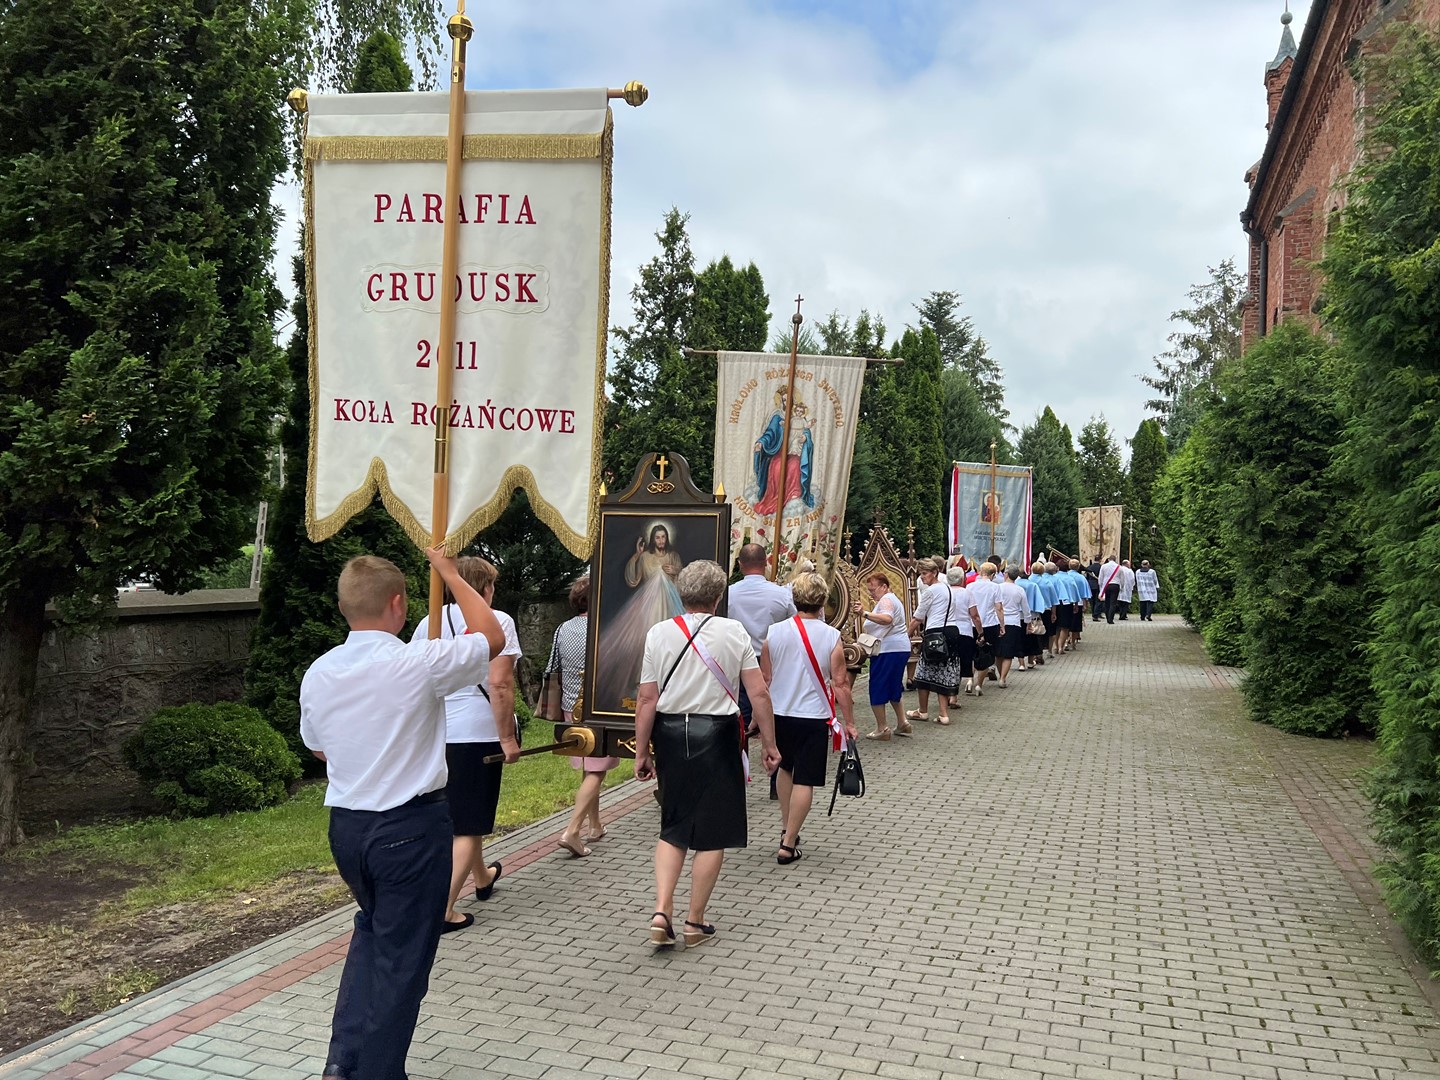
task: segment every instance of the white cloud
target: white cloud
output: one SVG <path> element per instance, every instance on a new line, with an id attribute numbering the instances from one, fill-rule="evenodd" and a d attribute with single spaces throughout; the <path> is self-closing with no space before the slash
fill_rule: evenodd
<path id="1" fill-rule="evenodd" d="M 619 5 L 559 0 L 483 9 L 471 49 L 471 87 L 618 85 L 636 77 L 652 88 L 651 101 L 638 111 L 618 105 L 611 322 L 626 323 L 637 267 L 655 253 L 654 231 L 671 204 L 692 213 L 691 238 L 700 264 L 723 254 L 759 265 L 778 326 L 799 291 L 813 320 L 835 309 L 852 317 L 863 306 L 883 316 L 893 335 L 914 317 L 911 304 L 933 289 L 956 289 L 1007 374 L 1007 405 L 1020 425 L 1049 403 L 1076 432 L 1093 412 L 1104 412 L 1122 439 L 1143 419 L 1144 388 L 1135 377 L 1165 345 L 1168 315 L 1211 264 L 1245 253 L 1237 216 L 1247 197 L 1242 175 L 1265 145 L 1263 69 L 1279 41 L 1281 4 L 1251 0 L 1090 0 L 861 3 L 641 0 Z"/>

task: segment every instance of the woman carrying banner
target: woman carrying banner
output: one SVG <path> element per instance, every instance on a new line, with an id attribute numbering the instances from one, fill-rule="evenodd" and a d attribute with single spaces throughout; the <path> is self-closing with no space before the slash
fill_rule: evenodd
<path id="1" fill-rule="evenodd" d="M 559 673 L 561 681 L 561 704 L 564 724 L 572 724 L 574 706 L 580 695 L 584 666 L 591 578 L 586 573 L 574 583 L 569 591 L 568 600 L 576 614 L 558 628 L 552 643 L 552 651 L 545 674 Z M 595 843 L 607 835 L 599 814 L 599 797 L 606 773 L 619 765 L 619 757 L 573 757 L 569 759 L 572 767 L 582 771 L 582 779 L 569 823 L 559 838 L 557 845 L 576 857 L 588 856 L 592 851 L 585 843 Z M 582 828 L 588 818 L 591 835 L 582 839 Z"/>
<path id="2" fill-rule="evenodd" d="M 494 831 L 503 770 L 503 763 L 484 764 L 483 757 L 504 753 L 506 764 L 519 759 L 514 706 L 515 666 L 522 654 L 513 618 L 499 611 L 493 612 L 505 634 L 505 648 L 492 657 L 487 677 L 480 683 L 455 692 L 445 698 L 447 783 L 445 788 L 453 823 L 451 885 L 442 934 L 462 930 L 474 923 L 474 914 L 456 912 L 455 905 L 467 877 L 474 876 L 477 900 L 488 900 L 502 872 L 501 862 L 485 865 L 483 839 Z M 456 560 L 459 575 L 488 603 L 492 602 L 499 571 L 484 558 L 469 557 Z M 463 614 L 448 595 L 441 619 L 441 639 L 453 639 L 469 632 Z M 420 621 L 412 635 L 412 642 L 428 638 L 428 615 Z"/>
<path id="3" fill-rule="evenodd" d="M 913 725 L 903 717 L 902 704 L 905 670 L 911 651 L 910 639 L 906 631 L 903 605 L 891 590 L 887 575 L 877 571 L 866 579 L 865 585 L 874 605 L 865 617 L 863 632 L 879 639 L 880 643 L 869 656 L 869 699 L 875 719 L 876 729 L 866 735 L 867 739 L 885 741 L 891 740 L 891 730 L 886 723 L 886 707 L 892 708 L 896 722 L 895 733 L 904 736 L 912 735 Z"/>
<path id="4" fill-rule="evenodd" d="M 740 622 L 714 615 L 727 584 L 725 572 L 713 561 L 699 560 L 684 567 L 676 582 L 686 613 L 653 626 L 646 637 L 636 709 L 635 778 L 660 780 L 661 830 L 655 852 L 656 906 L 646 934 L 651 943 L 664 948 L 674 944 L 674 894 L 688 851 L 694 850 L 691 892 L 682 935 L 687 948 L 714 941 L 716 928 L 705 922 L 706 908 L 723 862 L 724 848 L 747 845 L 745 740 L 738 710 L 738 691 L 743 680 L 761 737 L 765 770 L 772 773 L 779 764 L 770 698 L 748 633 Z"/>
<path id="5" fill-rule="evenodd" d="M 928 691 L 935 691 L 939 700 L 938 724 L 950 725 L 949 708 L 958 706 L 957 698 L 962 680 L 972 675 L 976 635 L 980 622 L 980 617 L 964 584 L 965 570 L 957 566 L 946 571 L 946 581 L 923 593 L 911 621 L 912 632 L 920 633 L 943 627 L 947 648 L 947 657 L 943 660 L 932 658 L 923 645 L 914 681 L 923 701 Z"/>
<path id="6" fill-rule="evenodd" d="M 840 750 L 842 733 L 851 740 L 857 737 L 853 714 L 853 703 L 840 632 L 823 621 L 823 611 L 829 589 L 824 577 L 812 572 L 795 577 L 791 588 L 798 615 L 770 627 L 760 655 L 760 670 L 770 690 L 780 762 L 776 775 L 782 834 L 776 859 L 781 866 L 800 860 L 799 832 L 811 808 L 814 788 L 827 784 L 827 752 L 831 745 Z"/>

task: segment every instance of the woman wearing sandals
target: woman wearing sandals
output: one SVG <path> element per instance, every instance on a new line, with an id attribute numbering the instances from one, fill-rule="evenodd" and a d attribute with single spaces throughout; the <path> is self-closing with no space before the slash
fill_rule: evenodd
<path id="1" fill-rule="evenodd" d="M 947 571 L 945 585 L 925 591 L 916 607 L 911 626 L 915 633 L 945 627 L 949 656 L 943 661 L 930 660 L 922 649 L 914 681 L 924 703 L 927 691 L 935 692 L 939 700 L 938 724 L 951 724 L 949 711 L 959 693 L 961 681 L 972 674 L 975 651 L 974 637 L 981 619 L 964 583 L 966 571 L 957 565 Z M 906 715 L 912 720 L 928 720 L 930 716 L 917 710 Z"/>
<path id="2" fill-rule="evenodd" d="M 580 694 L 585 655 L 591 577 L 587 574 L 578 579 L 569 590 L 568 600 L 576 615 L 557 628 L 545 674 L 558 672 L 561 680 L 561 706 L 564 724 L 573 724 L 573 708 Z M 619 765 L 619 757 L 569 758 L 571 766 L 582 772 L 582 780 L 576 795 L 573 812 L 566 828 L 559 837 L 558 846 L 577 858 L 592 854 L 586 843 L 596 843 L 607 835 L 599 814 L 599 798 L 606 773 Z M 582 838 L 582 830 L 588 820 L 591 834 Z"/>
<path id="3" fill-rule="evenodd" d="M 737 704 L 742 681 L 751 702 L 753 721 L 759 728 L 766 771 L 773 772 L 779 763 L 770 698 L 748 633 L 740 622 L 713 614 L 728 584 L 725 572 L 711 560 L 696 560 L 681 570 L 675 582 L 686 613 L 654 625 L 647 634 L 637 695 L 635 777 L 640 780 L 660 778 L 661 830 L 655 852 L 656 906 L 647 933 L 650 943 L 663 947 L 674 945 L 674 894 L 688 851 L 693 851 L 690 901 L 683 928 L 684 945 L 692 948 L 714 940 L 717 928 L 705 922 L 706 908 L 722 865 L 725 848 L 747 846 L 744 735 Z"/>
<path id="4" fill-rule="evenodd" d="M 972 601 L 980 616 L 983 642 L 989 646 L 989 653 L 993 657 L 1000 641 L 1003 629 L 1003 608 L 1000 602 L 998 587 L 994 580 L 998 568 L 995 564 L 987 561 L 979 566 L 977 578 L 968 588 Z M 965 693 L 983 697 L 984 684 L 992 675 L 993 660 L 985 668 L 975 667 L 971 684 L 966 687 Z M 977 657 L 980 652 L 977 638 Z"/>
<path id="5" fill-rule="evenodd" d="M 515 665 L 522 654 L 515 625 L 509 614 L 494 612 L 505 634 L 505 649 L 492 657 L 487 677 L 482 683 L 450 694 L 446 699 L 446 761 L 448 772 L 446 792 L 453 824 L 451 885 L 442 934 L 462 930 L 474 923 L 474 914 L 457 912 L 455 906 L 467 877 L 474 876 L 477 900 L 489 900 L 503 869 L 502 863 L 484 864 L 483 837 L 494 832 L 503 764 L 482 762 L 484 757 L 503 753 L 507 764 L 520 758 L 514 712 Z M 456 560 L 457 571 L 488 603 L 492 602 L 499 571 L 484 558 L 467 557 Z M 468 633 L 464 617 L 457 605 L 449 601 L 442 610 L 440 637 L 451 638 Z M 416 627 L 411 640 L 428 637 L 428 615 Z"/>
<path id="6" fill-rule="evenodd" d="M 759 660 L 762 675 L 769 687 L 774 718 L 775 738 L 780 757 L 776 778 L 783 836 L 775 860 L 783 866 L 800 860 L 799 832 L 811 808 L 814 788 L 827 784 L 827 758 L 831 740 L 838 744 L 842 729 L 847 738 L 856 739 L 852 698 L 840 632 L 823 621 L 823 610 L 829 590 L 825 579 L 815 572 L 797 575 L 791 587 L 797 616 L 770 627 Z"/>
<path id="7" fill-rule="evenodd" d="M 913 726 L 903 717 L 902 706 L 905 670 L 911 651 L 911 643 L 907 633 L 903 605 L 891 590 L 889 580 L 883 572 L 875 572 L 866 579 L 865 585 L 874 604 L 865 618 L 862 631 L 880 639 L 880 643 L 869 658 L 869 698 L 876 724 L 875 730 L 865 735 L 868 740 L 890 741 L 891 730 L 886 723 L 886 707 L 892 709 L 895 717 L 897 734 L 908 737 L 913 731 Z"/>

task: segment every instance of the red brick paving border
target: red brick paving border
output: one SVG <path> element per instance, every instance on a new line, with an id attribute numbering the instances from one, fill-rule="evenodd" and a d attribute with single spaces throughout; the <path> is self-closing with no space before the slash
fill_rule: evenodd
<path id="1" fill-rule="evenodd" d="M 188 1006 L 167 1017 L 100 1048 L 50 1074 L 59 1080 L 104 1080 L 205 1029 L 240 1012 L 264 998 L 344 960 L 350 937 L 348 932 L 238 984 Z M 506 856 L 506 874 L 517 872 L 556 850 L 561 831 L 555 831 Z M 654 800 L 651 789 L 647 789 L 602 809 L 602 823 L 608 825 Z"/>

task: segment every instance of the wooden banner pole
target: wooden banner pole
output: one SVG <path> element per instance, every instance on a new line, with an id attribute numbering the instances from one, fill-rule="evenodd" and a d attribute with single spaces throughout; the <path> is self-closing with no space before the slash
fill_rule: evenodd
<path id="1" fill-rule="evenodd" d="M 786 399 L 782 425 L 782 442 L 779 453 L 782 464 L 780 472 L 780 487 L 777 498 L 770 565 L 772 581 L 778 580 L 780 546 L 782 539 L 783 518 L 788 491 L 788 455 L 794 401 L 798 356 L 798 337 L 803 318 L 799 310 L 804 296 L 796 296 L 796 312 L 792 317 L 792 349 L 789 362 Z"/>
<path id="2" fill-rule="evenodd" d="M 435 419 L 434 468 L 431 543 L 439 546 L 447 537 L 449 512 L 449 420 L 454 366 L 449 363 L 450 347 L 455 338 L 456 298 L 454 290 L 442 288 L 439 333 L 435 351 L 437 372 L 437 406 Z M 465 80 L 466 44 L 473 34 L 473 24 L 465 15 L 464 0 L 458 0 L 457 13 L 448 20 L 447 29 L 452 39 L 445 201 L 444 206 L 453 207 L 460 205 L 465 107 Z M 443 225 L 441 281 L 454 281 L 458 270 L 458 213 L 445 214 Z M 439 572 L 431 570 L 429 600 L 429 638 L 440 637 L 444 588 Z"/>

